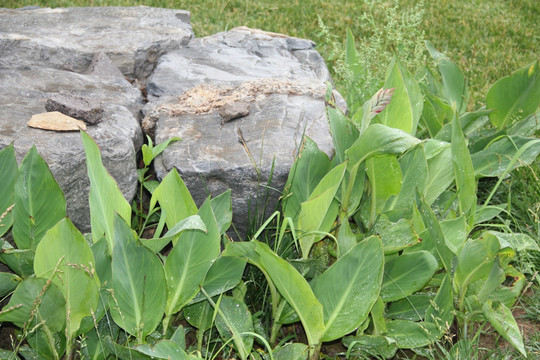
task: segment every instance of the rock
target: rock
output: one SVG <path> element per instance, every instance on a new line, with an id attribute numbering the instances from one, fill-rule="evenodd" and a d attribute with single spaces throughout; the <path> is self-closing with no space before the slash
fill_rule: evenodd
<path id="1" fill-rule="evenodd" d="M 188 45 L 177 51 L 171 51 L 162 57 L 156 70 L 148 79 L 147 90 L 149 96 L 179 95 L 201 83 L 212 85 L 227 85 L 238 84 L 250 80 L 265 78 L 276 78 L 280 79 L 316 81 L 320 82 L 331 81 L 331 77 L 323 59 L 318 52 L 314 50 L 314 43 L 308 40 L 290 38 L 284 35 L 276 36 L 270 33 L 244 28 L 239 28 L 229 31 L 202 38 L 192 40 Z"/>
<path id="2" fill-rule="evenodd" d="M 88 127 L 88 133 L 100 146 L 104 165 L 115 179 L 126 198 L 130 201 L 134 197 L 137 187 L 136 154 L 142 145 L 142 134 L 137 116 L 141 105 L 141 93 L 128 83 L 123 85 L 113 80 L 105 80 L 94 76 L 84 75 L 66 71 L 36 67 L 28 70 L 0 69 L 0 105 L 2 109 L 0 113 L 0 150 L 13 142 L 19 163 L 32 145 L 36 145 L 38 151 L 47 163 L 66 196 L 69 216 L 77 227 L 83 231 L 89 231 L 90 224 L 88 200 L 89 182 L 86 171 L 85 156 L 79 132 L 55 132 L 27 127 L 26 123 L 34 114 L 43 113 L 47 99 L 61 92 L 65 92 L 85 98 L 91 98 L 103 103 L 103 119 L 101 123 Z"/>
<path id="3" fill-rule="evenodd" d="M 249 114 L 249 106 L 250 106 L 248 102 L 232 102 L 230 103 L 226 103 L 219 111 L 222 118 L 222 123 L 230 121 L 238 118 L 243 117 Z"/>
<path id="4" fill-rule="evenodd" d="M 153 74 L 148 78 L 147 89 L 150 101 L 145 108 L 146 116 L 143 122 L 143 128 L 152 130 L 154 125 L 156 144 L 176 135 L 184 141 L 171 144 L 155 162 L 156 175 L 161 179 L 173 168 L 177 169 L 199 206 L 210 193 L 215 196 L 228 189 L 233 191 L 233 222 L 241 237 L 246 233 L 252 221 L 261 221 L 274 210 L 292 165 L 305 136 L 312 138 L 330 157 L 333 153 L 333 145 L 325 112 L 326 81 L 331 80 L 323 60 L 315 50 L 312 42 L 245 28 L 241 28 L 192 41 L 183 49 L 166 54 L 160 60 Z"/>
<path id="5" fill-rule="evenodd" d="M 86 127 L 85 123 L 81 121 L 68 116 L 56 111 L 52 111 L 54 112 L 50 112 L 33 115 L 29 122 L 26 124 L 30 127 L 47 130 L 58 131 L 77 131 L 81 130 L 86 131 Z"/>
<path id="6" fill-rule="evenodd" d="M 123 80 L 126 81 L 123 74 L 107 55 L 104 51 L 98 51 L 94 56 L 88 68 L 85 72 L 86 74 L 93 75 L 106 79 L 117 79 L 121 81 Z"/>
<path id="7" fill-rule="evenodd" d="M 153 70 L 159 57 L 168 51 L 182 47 L 194 36 L 189 21 L 189 12 L 181 10 L 141 7 L 88 7 L 86 8 L 74 8 L 0 9 L 0 48 L 2 52 L 0 59 L 0 68 L 27 69 L 36 66 L 67 70 L 82 73 L 88 68 L 95 54 L 103 50 L 126 77 L 134 79 L 144 80 Z"/>
<path id="8" fill-rule="evenodd" d="M 68 93 L 60 93 L 58 94 L 54 94 L 47 99 L 45 106 L 47 111 L 57 111 L 61 113 L 85 122 L 88 124 L 93 125 L 97 124 L 102 121 L 104 111 L 101 103 L 90 98 L 86 98 Z"/>

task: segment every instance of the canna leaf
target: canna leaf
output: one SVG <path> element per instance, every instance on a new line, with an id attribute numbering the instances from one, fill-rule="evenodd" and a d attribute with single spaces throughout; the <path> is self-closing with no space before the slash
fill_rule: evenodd
<path id="1" fill-rule="evenodd" d="M 55 180 L 50 170 L 45 162 L 38 153 L 37 148 L 33 146 L 23 160 L 19 168 L 19 175 L 16 180 L 14 190 L 13 227 L 12 233 L 14 241 L 19 249 L 30 249 L 35 250 L 38 244 L 47 231 L 51 228 L 59 221 L 66 216 L 66 204 L 63 192 L 58 184 Z"/>
<path id="2" fill-rule="evenodd" d="M 347 163 L 343 163 L 328 172 L 321 180 L 317 186 L 310 195 L 309 199 L 301 204 L 301 210 L 298 219 L 297 232 L 306 234 L 300 238 L 300 244 L 303 258 L 307 258 L 313 244 L 324 237 L 326 233 L 330 230 L 338 214 L 338 206 L 335 197 L 345 173 Z"/>
<path id="3" fill-rule="evenodd" d="M 378 117 L 380 123 L 390 127 L 402 130 L 412 135 L 416 133 L 417 126 L 421 116 L 424 101 L 422 93 L 418 84 L 414 78 L 396 56 L 394 56 L 387 71 L 385 82 L 383 88 L 388 89 L 393 89 L 393 96 L 390 94 L 391 100 L 382 113 Z"/>
<path id="4" fill-rule="evenodd" d="M 109 300 L 110 312 L 115 323 L 130 334 L 136 336 L 139 342 L 143 342 L 145 337 L 156 329 L 164 313 L 166 297 L 166 283 L 162 264 L 158 257 L 150 250 L 138 242 L 133 232 L 122 218 L 116 216 L 114 223 L 115 246 L 112 258 L 112 287 L 115 293 Z"/>
<path id="5" fill-rule="evenodd" d="M 96 242 L 103 237 L 106 238 L 109 248 L 109 252 L 112 253 L 114 246 L 114 220 L 117 214 L 121 216 L 127 223 L 131 223 L 131 208 L 129 204 L 125 199 L 116 182 L 103 165 L 99 149 L 97 145 L 86 132 L 81 132 L 81 136 L 86 155 L 86 160 L 88 175 L 90 182 L 90 192 L 89 196 L 91 223 L 93 241 Z"/>
<path id="6" fill-rule="evenodd" d="M 311 284 L 313 292 L 322 305 L 324 310 L 325 331 L 322 340 L 327 341 L 336 340 L 353 331 L 366 319 L 372 307 L 379 295 L 383 273 L 383 252 L 381 239 L 376 236 L 371 236 L 356 245 L 341 257 L 329 268 L 322 274 L 314 279 Z"/>
<path id="7" fill-rule="evenodd" d="M 384 302 L 389 302 L 398 300 L 413 294 L 424 287 L 434 274 L 437 269 L 438 265 L 437 261 L 433 255 L 426 251 L 418 251 L 416 252 L 404 254 L 393 258 L 385 264 L 384 271 L 384 278 L 381 290 L 381 297 Z"/>
<path id="8" fill-rule="evenodd" d="M 13 222 L 12 210 L 14 205 L 14 188 L 16 180 L 18 176 L 18 167 L 15 155 L 13 144 L 11 144 L 0 151 L 0 184 L 3 184 L 0 187 L 0 236 L 3 236 L 10 228 Z"/>
<path id="9" fill-rule="evenodd" d="M 493 304 L 492 302 L 488 300 L 482 305 L 482 311 L 493 327 L 511 344 L 524 356 L 528 357 L 523 343 L 523 339 L 518 326 L 510 310 L 502 303 Z"/>
<path id="10" fill-rule="evenodd" d="M 88 244 L 82 235 L 75 227 L 68 218 L 64 218 L 46 233 L 36 250 L 34 265 L 34 270 L 37 277 L 49 279 L 58 287 L 64 296 L 66 302 L 65 306 L 66 332 L 68 343 L 73 339 L 79 329 L 81 321 L 84 317 L 89 316 L 96 311 L 98 305 L 100 282 L 95 271 L 95 262 L 93 254 Z"/>
<path id="11" fill-rule="evenodd" d="M 525 118 L 536 111 L 540 104 L 540 66 L 538 61 L 535 62 L 516 71 L 511 76 L 505 77 L 497 81 L 488 91 L 486 98 L 486 105 L 488 109 L 495 109 L 489 116 L 491 123 L 499 129 L 502 129 Z"/>

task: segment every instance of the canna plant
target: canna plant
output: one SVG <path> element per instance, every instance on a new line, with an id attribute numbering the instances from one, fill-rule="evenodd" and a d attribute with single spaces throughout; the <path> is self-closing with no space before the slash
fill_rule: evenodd
<path id="1" fill-rule="evenodd" d="M 495 83 L 487 93 L 487 107 L 467 113 L 467 85 L 460 70 L 447 57 L 426 44 L 436 66 L 413 77 L 396 56 L 391 60 L 381 91 L 346 115 L 335 107 L 329 97 L 327 112 L 336 155 L 330 160 L 309 137 L 303 143 L 284 189 L 281 212 L 276 212 L 248 242 L 233 242 L 226 234 L 232 222 L 231 193 L 226 192 L 197 207 L 176 169 L 150 188 L 149 215 L 161 213 L 151 238 L 142 238 L 141 223 L 132 220 L 132 209 L 103 165 L 98 146 L 85 132 L 81 133 L 90 181 L 91 234 L 81 234 L 66 216 L 66 205 L 62 192 L 34 147 L 18 167 L 12 145 L 0 151 L 0 230 L 2 250 L 0 260 L 13 271 L 0 274 L 0 291 L 10 300 L 0 312 L 0 322 L 10 322 L 18 328 L 13 351 L 1 351 L 8 358 L 70 359 L 79 356 L 86 359 L 206 359 L 233 352 L 239 359 L 317 359 L 325 342 L 342 341 L 351 356 L 393 357 L 399 349 L 418 349 L 438 343 L 455 323 L 465 339 L 473 322 L 488 322 L 525 357 L 522 337 L 510 310 L 525 283 L 525 277 L 511 265 L 518 251 L 539 251 L 538 245 L 527 235 L 501 231 L 494 219 L 506 210 L 504 204 L 491 204 L 498 186 L 511 170 L 534 161 L 540 152 L 540 141 L 532 136 L 537 129 L 540 86 L 538 62 L 530 65 Z M 248 302 L 243 274 L 247 265 L 259 269 L 268 285 L 271 324 L 261 326 L 259 304 Z M 307 343 L 293 342 L 285 345 L 287 325 L 301 323 Z M 483 176 L 500 179 L 484 201 L 479 202 L 477 186 Z M 142 151 L 146 167 L 164 146 L 151 144 Z M 270 241 L 258 241 L 273 222 L 276 226 Z M 186 345 L 185 332 L 195 331 L 196 345 Z M 347 53 L 357 51 L 349 39 Z"/>

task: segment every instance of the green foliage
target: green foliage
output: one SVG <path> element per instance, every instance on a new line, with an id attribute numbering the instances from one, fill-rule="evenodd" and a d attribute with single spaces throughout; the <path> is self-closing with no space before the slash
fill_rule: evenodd
<path id="1" fill-rule="evenodd" d="M 487 322 L 524 357 L 527 348 L 511 311 L 527 280 L 513 261 L 524 252 L 539 252 L 538 243 L 529 235 L 511 231 L 506 224 L 499 224 L 501 216 L 510 211 L 506 202 L 498 201 L 498 191 L 510 171 L 535 162 L 540 152 L 540 140 L 534 137 L 538 130 L 537 62 L 494 84 L 488 92 L 488 108 L 468 112 L 468 90 L 462 71 L 446 56 L 427 44 L 436 69 L 410 67 L 410 62 L 400 60 L 400 48 L 390 62 L 382 88 L 370 98 L 353 93 L 349 116 L 329 105 L 327 113 L 336 153 L 331 160 L 307 137 L 288 177 L 281 207 L 248 242 L 232 242 L 227 235 L 232 219 L 230 190 L 197 208 L 178 172 L 172 170 L 159 185 L 144 185 L 149 179 L 146 172 L 152 160 L 171 142 L 144 146 L 140 181 L 151 194 L 144 224 L 131 223 L 131 209 L 103 165 L 97 145 L 86 133 L 81 133 L 91 185 L 90 201 L 92 234 L 82 235 L 65 216 L 65 200 L 48 167 L 33 147 L 18 167 L 12 145 L 0 152 L 1 235 L 12 234 L 15 246 L 2 237 L 0 258 L 14 273 L 0 273 L 0 292 L 11 297 L 0 313 L 0 321 L 14 323 L 21 336 L 10 355 L 48 359 L 73 358 L 79 354 L 96 359 L 199 359 L 231 354 L 242 359 L 317 359 L 325 342 L 339 341 L 348 348 L 348 355 L 391 358 L 401 349 L 424 350 L 438 344 L 441 353 L 453 354 L 469 339 L 470 323 Z M 246 266 L 258 269 L 264 278 L 263 304 L 251 301 L 244 273 Z M 351 34 L 347 40 L 347 66 L 352 76 L 365 72 Z M 449 351 L 441 343 L 454 324 L 459 330 L 459 342 Z M 288 324 L 300 323 L 306 344 L 298 337 L 289 345 Z M 196 331 L 197 344 L 186 343 L 182 318 Z M 151 238 L 141 238 L 149 218 L 156 214 L 157 226 Z M 478 184 L 492 176 L 494 188 L 481 195 Z M 267 244 L 257 239 L 266 232 L 275 232 Z M 503 86 L 514 88 L 512 95 L 502 99 Z M 267 302 L 271 312 L 263 318 L 260 314 Z"/>

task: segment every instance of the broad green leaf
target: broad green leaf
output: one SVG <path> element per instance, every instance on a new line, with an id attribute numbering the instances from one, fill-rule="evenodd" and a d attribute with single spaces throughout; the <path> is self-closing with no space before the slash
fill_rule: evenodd
<path id="1" fill-rule="evenodd" d="M 419 251 L 411 253 L 405 254 L 393 258 L 384 265 L 384 278 L 381 290 L 381 297 L 384 302 L 388 302 L 398 300 L 410 295 L 424 287 L 434 274 L 437 269 L 438 265 L 437 261 L 433 255 L 426 251 Z"/>
<path id="2" fill-rule="evenodd" d="M 450 277 L 447 273 L 444 278 L 435 298 L 426 311 L 425 322 L 435 325 L 439 331 L 432 334 L 438 340 L 449 329 L 452 324 L 454 316 L 453 297 Z"/>
<path id="3" fill-rule="evenodd" d="M 499 250 L 499 240 L 494 236 L 485 232 L 481 239 L 468 239 L 457 258 L 457 263 L 454 278 L 454 290 L 460 294 L 460 296 L 464 297 L 468 285 L 473 282 L 480 279 L 487 278 L 490 272 L 496 255 Z"/>
<path id="4" fill-rule="evenodd" d="M 457 255 L 465 243 L 467 239 L 467 227 L 465 215 L 460 217 L 440 222 L 440 226 L 445 238 L 445 244 L 453 253 Z"/>
<path id="5" fill-rule="evenodd" d="M 346 155 L 349 160 L 348 169 L 350 169 L 359 162 L 362 162 L 373 156 L 387 154 L 399 155 L 420 142 L 420 140 L 401 130 L 392 128 L 381 124 L 374 124 L 369 126 L 365 132 L 353 144 L 346 152 Z"/>
<path id="6" fill-rule="evenodd" d="M 357 129 L 354 125 L 345 115 L 341 110 L 330 107 L 326 108 L 330 128 L 330 131 L 336 151 L 334 158 L 338 163 L 342 163 L 346 160 L 345 151 L 358 139 L 359 133 Z"/>
<path id="7" fill-rule="evenodd" d="M 515 136 L 505 136 L 492 143 L 482 150 L 471 155 L 474 170 L 476 177 L 499 176 L 518 167 L 530 164 L 537 158 L 540 153 L 540 140 Z M 509 169 L 508 167 L 513 158 L 519 150 L 528 143 L 531 143 L 519 157 L 519 161 L 515 162 Z"/>
<path id="8" fill-rule="evenodd" d="M 505 129 L 507 134 L 513 136 L 520 136 L 529 137 L 534 136 L 535 132 L 540 131 L 540 123 L 537 118 L 540 118 L 540 109 L 535 112 L 531 114 L 524 119 L 512 124 L 509 128 Z"/>
<path id="9" fill-rule="evenodd" d="M 467 145 L 458 118 L 454 118 L 452 125 L 452 140 L 451 144 L 452 160 L 456 184 L 457 193 L 460 209 L 460 215 L 468 215 L 470 209 L 476 205 L 476 183 L 474 169 L 470 154 L 468 150 Z"/>
<path id="10" fill-rule="evenodd" d="M 220 235 L 223 235 L 229 228 L 232 222 L 233 213 L 232 213 L 231 190 L 229 189 L 216 197 L 211 199 L 211 203 L 212 209 L 216 218 L 217 224 L 220 231 Z"/>
<path id="11" fill-rule="evenodd" d="M 129 204 L 125 199 L 116 182 L 103 165 L 99 149 L 96 143 L 90 137 L 87 133 L 81 131 L 81 136 L 86 155 L 86 161 L 88 174 L 90 181 L 90 189 L 89 198 L 92 234 L 94 242 L 105 236 L 109 247 L 109 251 L 112 252 L 114 247 L 114 222 L 116 214 L 120 215 L 127 223 L 131 224 L 131 208 Z"/>
<path id="12" fill-rule="evenodd" d="M 118 344 L 112 339 L 110 335 L 105 335 L 101 340 L 106 349 L 110 354 L 114 354 L 115 358 L 123 360 L 153 360 L 152 357 L 136 350 L 135 348 L 124 346 Z"/>
<path id="13" fill-rule="evenodd" d="M 308 200 L 313 191 L 317 186 L 323 177 L 327 174 L 330 169 L 330 161 L 325 153 L 319 150 L 316 144 L 310 138 L 306 137 L 304 141 L 302 149 L 298 157 L 290 170 L 287 182 L 284 188 L 284 197 L 282 203 L 283 213 L 284 217 L 289 217 L 294 220 L 299 216 L 302 203 Z"/>
<path id="14" fill-rule="evenodd" d="M 30 249 L 23 250 L 15 249 L 10 243 L 3 239 L 0 239 L 0 260 L 5 264 L 18 275 L 23 277 L 27 277 L 33 275 L 33 263 L 35 254 L 34 250 Z"/>
<path id="15" fill-rule="evenodd" d="M 351 231 L 349 220 L 344 220 L 346 221 L 342 222 L 339 228 L 337 236 L 338 257 L 340 257 L 354 247 L 357 243 L 357 239 L 355 234 Z"/>
<path id="16" fill-rule="evenodd" d="M 115 245 L 112 258 L 112 287 L 115 293 L 109 300 L 110 311 L 114 321 L 128 333 L 137 337 L 138 341 L 143 341 L 146 336 L 155 330 L 162 318 L 165 309 L 166 293 L 166 283 L 162 264 L 158 257 L 150 250 L 139 243 L 134 233 L 122 218 L 116 216 L 114 224 Z"/>
<path id="17" fill-rule="evenodd" d="M 214 214 L 209 199 L 201 207 L 198 214 L 204 222 L 208 232 L 206 233 L 199 230 L 187 230 L 183 232 L 175 246 L 166 259 L 164 267 L 167 281 L 167 299 L 166 314 L 168 317 L 177 312 L 192 300 L 199 291 L 199 288 L 214 260 L 218 257 L 220 249 L 220 234 Z"/>
<path id="18" fill-rule="evenodd" d="M 143 344 L 135 346 L 133 349 L 138 352 L 146 355 L 151 357 L 151 359 L 179 360 L 189 360 L 189 358 L 185 351 L 177 344 L 175 342 L 168 340 L 162 340 L 157 342 L 152 346 L 148 344 Z"/>
<path id="19" fill-rule="evenodd" d="M 533 250 L 536 251 L 540 251 L 540 247 L 537 241 L 528 235 L 521 233 L 504 233 L 496 231 L 487 231 L 487 233 L 495 236 L 498 240 L 501 248 L 509 247 L 515 250 L 516 252 Z"/>
<path id="20" fill-rule="evenodd" d="M 401 183 L 399 195 L 390 200 L 386 205 L 385 210 L 394 209 L 403 209 L 412 208 L 414 201 L 414 194 L 417 191 L 423 194 L 427 185 L 428 177 L 428 167 L 423 145 L 418 145 L 406 153 L 399 159 L 399 163 L 401 170 Z"/>
<path id="21" fill-rule="evenodd" d="M 241 280 L 246 265 L 246 261 L 244 258 L 225 256 L 217 258 L 208 271 L 203 281 L 202 286 L 206 293 L 211 297 L 218 295 L 234 288 Z M 203 293 L 198 293 L 191 302 L 193 303 L 204 300 L 207 298 Z"/>
<path id="22" fill-rule="evenodd" d="M 425 321 L 421 322 L 415 322 L 408 320 L 392 320 L 387 323 L 387 336 L 395 340 L 399 348 L 413 348 L 422 347 L 433 343 L 441 338 L 443 334 L 447 331 L 453 320 L 453 299 L 449 277 L 445 276 L 438 292 L 434 299 L 426 311 Z"/>
<path id="23" fill-rule="evenodd" d="M 415 294 L 391 303 L 385 315 L 387 318 L 394 319 L 399 319 L 415 321 L 423 321 L 427 310 L 434 298 L 434 296 L 425 294 Z"/>
<path id="24" fill-rule="evenodd" d="M 277 255 L 265 244 L 255 241 L 247 243 L 229 243 L 224 254 L 239 256 L 245 256 L 249 262 L 259 267 L 283 297 L 292 307 L 298 315 L 303 325 L 310 346 L 314 346 L 319 345 L 324 332 L 323 307 L 317 299 L 308 283 L 300 273 L 289 263 Z"/>
<path id="25" fill-rule="evenodd" d="M 415 79 L 401 63 L 398 58 L 394 56 L 387 71 L 385 83 L 383 87 L 386 89 L 395 88 L 390 104 L 378 115 L 380 123 L 389 127 L 399 129 L 413 135 L 416 133 L 417 126 L 421 115 L 424 101 L 422 93 Z"/>
<path id="26" fill-rule="evenodd" d="M 346 162 L 329 171 L 321 180 L 317 186 L 310 195 L 309 199 L 301 204 L 301 210 L 298 219 L 297 231 L 302 234 L 307 234 L 301 237 L 300 242 L 303 258 L 307 258 L 310 250 L 313 244 L 324 236 L 324 234 L 316 233 L 309 234 L 312 232 L 328 232 L 331 228 L 337 216 L 338 209 L 334 199 L 345 173 L 346 167 Z"/>
<path id="27" fill-rule="evenodd" d="M 60 220 L 66 216 L 66 205 L 64 195 L 44 160 L 40 157 L 35 146 L 33 146 L 23 160 L 19 168 L 19 175 L 15 183 L 14 201 L 15 205 L 13 209 L 13 228 L 12 232 L 14 241 L 19 249 L 35 249 L 47 230 L 51 228 Z"/>
<path id="28" fill-rule="evenodd" d="M 454 174 L 452 166 L 448 166 L 452 161 L 452 154 L 449 143 L 437 143 L 438 153 L 432 157 L 427 157 L 428 169 L 428 178 L 424 193 L 426 203 L 430 205 L 444 192 L 447 190 L 454 180 Z M 436 144 L 433 142 L 426 142 L 426 156 L 427 154 L 427 144 Z"/>
<path id="29" fill-rule="evenodd" d="M 0 297 L 3 297 L 8 294 L 12 292 L 22 280 L 20 277 L 15 274 L 12 273 L 0 272 Z"/>
<path id="30" fill-rule="evenodd" d="M 201 218 L 197 215 L 192 215 L 182 220 L 167 231 L 167 232 L 164 236 L 160 238 L 146 239 L 142 238 L 140 239 L 141 243 L 155 253 L 159 252 L 168 244 L 172 241 L 174 245 L 181 234 L 183 232 L 187 230 L 199 230 L 205 232 L 207 230 L 205 225 Z"/>
<path id="31" fill-rule="evenodd" d="M 29 333 L 25 339 L 32 349 L 35 350 L 37 358 L 34 359 L 38 360 L 47 359 L 53 360 L 59 358 L 63 358 L 64 353 L 66 350 L 66 340 L 64 334 L 61 332 L 52 333 L 45 325 L 35 331 Z M 25 360 L 30 358 L 24 353 Z M 31 358 L 32 360 L 34 355 L 33 354 Z M 20 354 L 23 354 L 21 350 Z"/>
<path id="32" fill-rule="evenodd" d="M 155 207 L 157 201 L 166 214 L 166 223 L 169 228 L 171 228 L 182 220 L 197 213 L 197 208 L 186 186 L 174 167 L 163 179 L 161 183 L 154 191 L 151 198 L 150 209 Z"/>
<path id="33" fill-rule="evenodd" d="M 438 333 L 438 327 L 432 323 L 422 322 L 415 322 L 408 320 L 398 320 L 389 321 L 387 324 L 387 332 L 386 336 L 394 340 L 399 348 L 408 349 L 422 347 L 431 344 L 437 339 L 431 334 Z"/>
<path id="34" fill-rule="evenodd" d="M 381 213 L 384 208 L 386 203 L 390 197 L 398 195 L 401 189 L 402 179 L 401 169 L 398 161 L 396 157 L 392 155 L 383 155 L 381 156 L 373 157 L 367 160 L 365 170 L 369 180 L 371 197 L 370 206 L 370 224 L 373 224 L 377 215 Z"/>
<path id="35" fill-rule="evenodd" d="M 11 210 L 7 211 L 14 205 L 14 188 L 16 180 L 18 176 L 18 167 L 15 155 L 13 144 L 11 144 L 0 151 L 0 184 L 3 184 L 0 187 L 0 237 L 7 232 L 13 223 L 13 218 Z"/>
<path id="36" fill-rule="evenodd" d="M 488 300 L 483 305 L 482 309 L 484 314 L 494 328 L 511 344 L 524 356 L 527 357 L 526 351 L 524 346 L 523 339 L 518 326 L 512 314 L 511 310 L 501 303 L 494 304 Z"/>
<path id="37" fill-rule="evenodd" d="M 385 254 L 395 253 L 416 244 L 420 241 L 418 237 L 415 233 L 410 220 L 402 218 L 398 222 L 393 222 L 389 220 L 386 214 L 381 214 L 378 218 L 372 229 L 371 233 L 376 234 L 382 239 L 383 247 Z"/>
<path id="38" fill-rule="evenodd" d="M 47 232 L 37 248 L 34 263 L 34 269 L 36 276 L 46 279 L 52 278 L 52 282 L 60 289 L 66 299 L 66 332 L 69 342 L 79 329 L 81 320 L 86 316 L 90 316 L 97 308 L 99 295 L 100 282 L 95 271 L 95 261 L 91 249 L 82 235 L 75 227 L 68 218 L 65 218 Z"/>
<path id="39" fill-rule="evenodd" d="M 426 229 L 429 234 L 434 246 L 437 255 L 445 269 L 449 274 L 452 270 L 452 262 L 454 255 L 446 244 L 445 238 L 439 222 L 434 213 L 428 205 L 417 196 L 416 203 L 421 217 Z"/>
<path id="40" fill-rule="evenodd" d="M 497 205 L 485 205 L 478 208 L 477 209 L 475 216 L 475 220 L 476 224 L 480 224 L 484 222 L 486 222 L 496 217 L 497 216 L 507 208 L 507 204 L 501 204 Z"/>
<path id="41" fill-rule="evenodd" d="M 306 344 L 298 343 L 289 343 L 282 346 L 276 346 L 272 351 L 272 353 L 274 360 L 307 360 L 308 356 L 308 347 Z"/>
<path id="42" fill-rule="evenodd" d="M 148 144 L 143 144 L 141 150 L 143 157 L 144 166 L 148 167 L 152 161 L 168 147 L 171 142 L 178 141 L 182 140 L 178 137 L 174 137 L 167 140 L 161 143 L 156 146 L 153 145 L 151 138 L 147 135 Z"/>
<path id="43" fill-rule="evenodd" d="M 459 68 L 455 64 L 451 62 L 447 56 L 437 51 L 429 41 L 426 41 L 426 47 L 430 53 L 431 57 L 437 62 L 439 72 L 442 79 L 442 94 L 451 106 L 454 102 L 460 114 L 466 110 L 468 101 L 468 94 L 467 85 L 463 74 Z"/>
<path id="44" fill-rule="evenodd" d="M 214 310 L 209 302 L 205 298 L 205 301 L 201 301 L 196 303 L 185 306 L 182 311 L 187 322 L 191 325 L 198 329 L 199 332 L 204 332 L 212 327 L 214 323 L 214 317 L 213 316 Z"/>
<path id="45" fill-rule="evenodd" d="M 232 338 L 239 354 L 241 359 L 247 359 L 253 346 L 253 336 L 246 333 L 253 333 L 254 329 L 251 315 L 245 303 L 231 297 L 223 296 L 219 304 L 218 317 L 217 315 L 215 324 L 224 342 Z"/>
<path id="46" fill-rule="evenodd" d="M 44 320 L 50 330 L 54 332 L 62 331 L 66 319 L 65 302 L 63 294 L 54 283 L 48 283 L 47 279 L 35 278 L 31 277 L 24 280 L 20 283 L 11 297 L 8 304 L 4 307 L 0 313 L 0 321 L 10 322 L 21 328 L 25 328 L 25 324 L 33 314 L 33 317 L 26 326 L 28 330 Z M 36 303 L 37 307 L 33 308 Z"/>
<path id="47" fill-rule="evenodd" d="M 393 340 L 383 336 L 361 335 L 356 336 L 350 336 L 343 338 L 343 343 L 348 349 L 352 356 L 362 356 L 359 358 L 363 358 L 367 356 L 374 358 L 380 358 L 389 359 L 395 356 L 398 348 Z"/>
<path id="48" fill-rule="evenodd" d="M 486 302 L 485 301 L 490 299 L 490 298 L 496 291 L 505 277 L 504 270 L 500 267 L 500 263 L 496 259 L 493 263 L 492 267 L 488 276 L 485 281 L 479 280 L 484 283 L 477 294 L 478 298 L 478 303 L 479 307 Z"/>
<path id="49" fill-rule="evenodd" d="M 95 268 L 99 278 L 102 284 L 106 284 L 110 289 L 112 277 L 112 258 L 108 250 L 107 242 L 105 238 L 102 238 L 96 242 L 92 244 L 91 248 L 94 256 L 95 262 Z"/>
<path id="50" fill-rule="evenodd" d="M 329 268 L 322 274 L 314 279 L 311 284 L 313 292 L 323 307 L 325 326 L 323 341 L 331 341 L 340 338 L 356 329 L 367 317 L 372 307 L 379 295 L 383 272 L 383 252 L 381 239 L 375 236 L 371 236 L 356 245 L 341 257 Z"/>
<path id="51" fill-rule="evenodd" d="M 504 128 L 509 125 L 523 119 L 537 110 L 540 104 L 540 69 L 539 62 L 537 61 L 516 71 L 511 76 L 505 77 L 497 81 L 488 91 L 486 97 L 486 105 L 488 109 L 496 110 L 489 114 L 489 118 L 492 124 L 500 129 Z"/>

